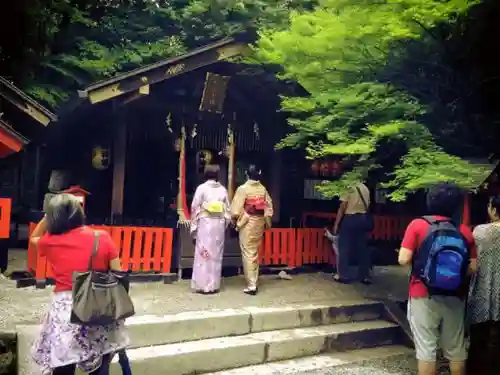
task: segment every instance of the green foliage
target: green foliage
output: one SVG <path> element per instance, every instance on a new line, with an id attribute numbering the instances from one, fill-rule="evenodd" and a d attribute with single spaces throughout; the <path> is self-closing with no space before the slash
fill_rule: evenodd
<path id="1" fill-rule="evenodd" d="M 324 185 L 319 188 L 327 196 L 337 195 L 354 182 L 366 179 L 369 172 L 384 167 L 388 180 L 386 185 L 394 190 L 390 197 L 394 200 L 403 200 L 407 193 L 441 181 L 455 181 L 465 188 L 477 187 L 477 176 L 485 174 L 483 170 L 446 153 L 438 144 L 424 119 L 436 109 L 431 106 L 422 105 L 416 97 L 396 84 L 386 72 L 397 67 L 407 55 L 407 46 L 414 41 L 421 41 L 441 25 L 455 23 L 476 2 L 464 0 L 364 0 L 355 2 L 350 0 L 322 0 L 313 11 L 292 11 L 289 27 L 284 30 L 264 29 L 256 46 L 254 59 L 265 64 L 277 64 L 283 67 L 281 78 L 296 80 L 311 94 L 307 98 L 285 97 L 282 101 L 282 109 L 290 114 L 289 124 L 296 130 L 281 141 L 278 147 L 306 147 L 311 158 L 343 154 L 355 167 L 337 182 Z"/>
<path id="2" fill-rule="evenodd" d="M 384 185 L 386 187 L 394 189 L 390 196 L 393 201 L 401 201 L 405 199 L 407 193 L 418 189 L 422 187 L 429 186 L 439 181 L 453 182 L 457 184 L 468 188 L 475 189 L 487 178 L 491 171 L 488 167 L 479 165 L 471 166 L 471 164 L 455 156 L 450 155 L 443 152 L 438 149 L 433 150 L 428 148 L 426 149 L 416 147 L 410 149 L 408 153 L 402 158 L 401 166 L 395 170 L 393 179 Z"/>
<path id="3" fill-rule="evenodd" d="M 182 54 L 189 50 L 214 40 L 220 39 L 241 31 L 261 27 L 281 27 L 287 22 L 290 9 L 310 4 L 311 0 L 136 0 L 99 0 L 81 7 L 76 0 L 53 0 L 54 3 L 63 3 L 67 5 L 63 12 L 59 9 L 53 9 L 54 26 L 47 32 L 48 48 L 49 53 L 43 55 L 39 67 L 26 80 L 23 85 L 38 99 L 52 106 L 58 106 L 65 96 L 60 96 L 59 90 L 69 93 L 93 82 L 155 61 Z M 35 8 L 34 13 L 46 13 Z"/>

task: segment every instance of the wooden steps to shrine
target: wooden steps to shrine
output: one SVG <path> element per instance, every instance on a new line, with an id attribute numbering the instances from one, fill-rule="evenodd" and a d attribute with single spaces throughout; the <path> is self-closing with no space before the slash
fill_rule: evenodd
<path id="1" fill-rule="evenodd" d="M 404 334 L 398 325 L 386 319 L 386 313 L 383 303 L 363 300 L 292 305 L 279 307 L 248 307 L 240 309 L 198 311 L 158 316 L 145 315 L 132 317 L 126 323 L 130 338 L 130 347 L 127 351 L 133 373 L 157 375 L 187 375 L 209 373 L 248 367 L 246 374 L 264 374 L 277 366 L 283 365 L 282 361 L 302 358 L 303 366 L 318 360 L 327 363 L 342 363 L 346 361 L 371 355 L 395 355 L 408 349 L 399 345 L 405 342 Z M 19 365 L 19 374 L 28 375 L 34 374 L 26 360 L 28 344 L 36 335 L 36 329 L 25 327 L 24 334 L 18 331 Z M 111 375 L 122 374 L 116 357 L 111 369 Z M 352 351 L 350 356 L 341 353 Z"/>

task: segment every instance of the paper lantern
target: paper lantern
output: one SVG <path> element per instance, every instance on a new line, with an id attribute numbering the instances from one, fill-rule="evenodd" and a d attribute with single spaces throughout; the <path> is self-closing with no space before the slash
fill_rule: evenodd
<path id="1" fill-rule="evenodd" d="M 337 176 L 341 171 L 341 166 L 339 162 L 335 160 L 330 163 L 330 171 L 332 176 Z"/>
<path id="2" fill-rule="evenodd" d="M 313 175 L 317 175 L 320 169 L 320 165 L 319 161 L 314 161 L 311 165 L 311 170 L 313 174 Z"/>
<path id="3" fill-rule="evenodd" d="M 329 163 L 325 161 L 324 160 L 321 164 L 320 162 L 320 173 L 323 177 L 324 176 L 328 175 L 329 171 Z"/>
<path id="4" fill-rule="evenodd" d="M 109 149 L 107 149 L 101 146 L 95 146 L 92 152 L 92 165 L 95 169 L 100 170 L 105 170 L 109 167 L 110 163 L 110 154 Z"/>

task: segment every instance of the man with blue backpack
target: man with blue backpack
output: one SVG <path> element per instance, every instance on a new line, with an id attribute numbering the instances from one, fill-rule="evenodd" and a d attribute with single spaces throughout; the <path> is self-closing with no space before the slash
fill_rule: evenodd
<path id="1" fill-rule="evenodd" d="M 463 201 L 463 192 L 454 184 L 444 183 L 435 186 L 429 190 L 427 197 L 427 208 L 429 215 L 412 221 L 407 227 L 399 253 L 399 264 L 412 266 L 409 289 L 408 317 L 415 344 L 419 375 L 436 375 L 436 354 L 439 345 L 450 362 L 451 375 L 465 375 L 465 363 L 467 356 L 465 341 L 465 322 L 466 300 L 470 275 L 477 269 L 477 251 L 470 228 L 455 223 L 452 217 Z"/>

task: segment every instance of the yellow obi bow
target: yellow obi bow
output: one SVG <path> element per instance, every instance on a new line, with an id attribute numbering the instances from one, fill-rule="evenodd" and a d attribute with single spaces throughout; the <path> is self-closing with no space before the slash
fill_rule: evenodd
<path id="1" fill-rule="evenodd" d="M 211 214 L 222 214 L 224 211 L 224 207 L 222 202 L 214 201 L 213 202 L 209 202 L 204 204 L 204 210 Z"/>

